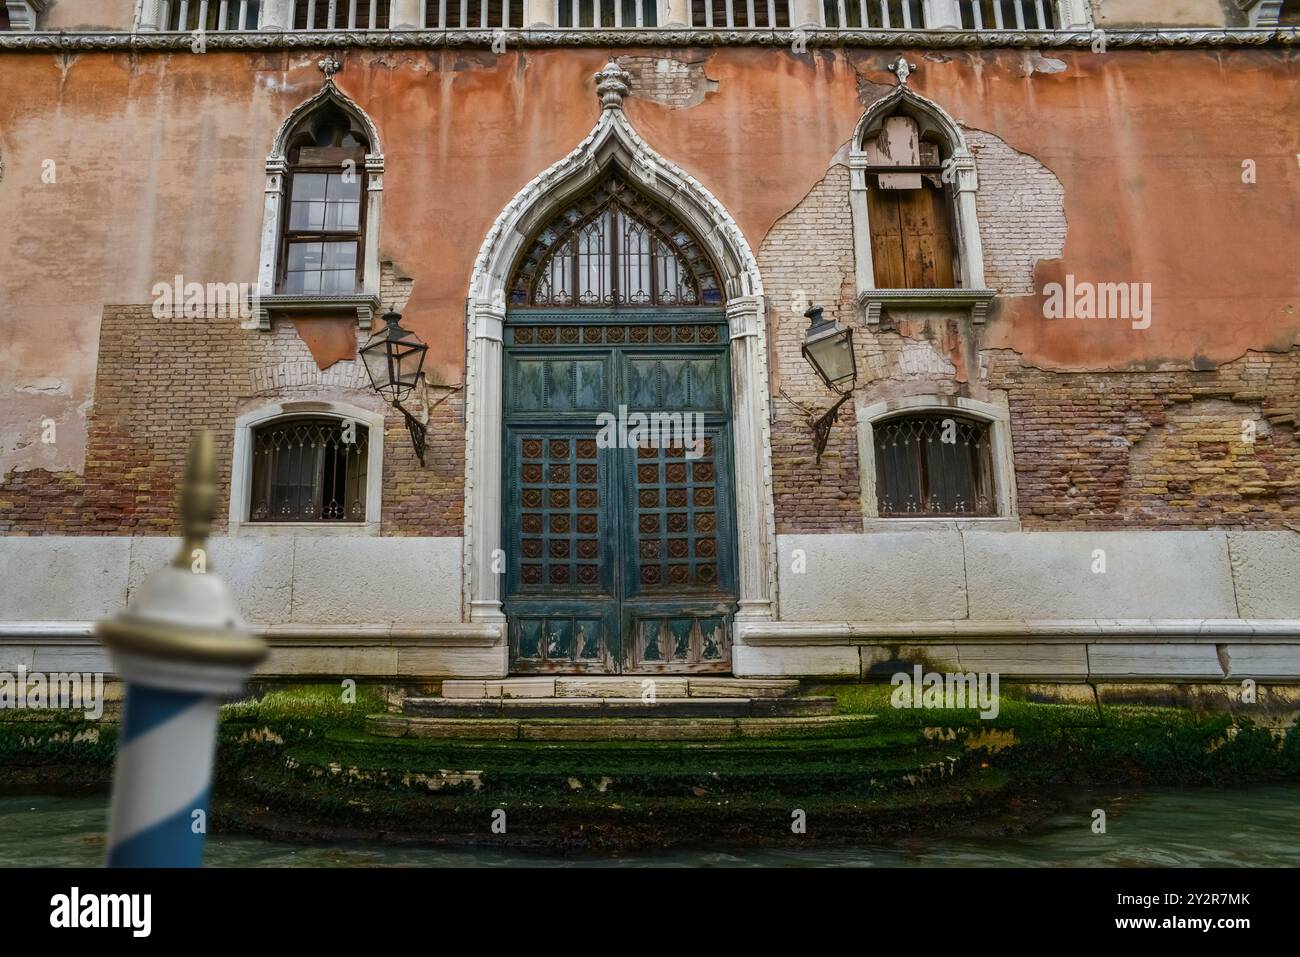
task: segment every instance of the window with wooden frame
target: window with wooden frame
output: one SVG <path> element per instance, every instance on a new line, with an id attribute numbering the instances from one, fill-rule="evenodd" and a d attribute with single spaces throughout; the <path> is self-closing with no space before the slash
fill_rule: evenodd
<path id="1" fill-rule="evenodd" d="M 956 277 L 960 275 L 950 191 L 944 180 L 944 149 L 941 143 L 921 139 L 916 121 L 903 113 L 886 118 L 878 133 L 862 144 L 867 156 L 867 205 L 875 286 L 880 289 L 946 289 L 957 287 Z"/>
<path id="2" fill-rule="evenodd" d="M 291 139 L 287 154 L 288 172 L 280 257 L 278 292 L 285 294 L 353 294 L 361 288 L 364 267 L 365 159 L 370 145 L 348 116 L 334 104 L 329 104 L 309 118 Z"/>
<path id="3" fill-rule="evenodd" d="M 333 418 L 299 417 L 272 421 L 252 429 L 250 490 L 248 522 L 361 522 L 366 521 L 369 429 L 358 422 Z"/>
<path id="4" fill-rule="evenodd" d="M 999 513 L 994 485 L 991 426 L 988 421 L 942 412 L 903 414 L 873 423 L 877 505 L 879 517 L 990 517 Z"/>

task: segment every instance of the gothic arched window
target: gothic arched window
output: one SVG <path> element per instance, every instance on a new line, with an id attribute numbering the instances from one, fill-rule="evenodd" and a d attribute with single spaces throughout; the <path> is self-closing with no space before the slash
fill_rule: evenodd
<path id="1" fill-rule="evenodd" d="M 511 306 L 719 306 L 724 299 L 717 273 L 698 241 L 667 211 L 643 195 L 616 172 L 611 172 L 599 185 L 552 218 L 534 238 L 517 269 L 510 297 Z"/>
<path id="2" fill-rule="evenodd" d="M 280 257 L 280 292 L 290 294 L 352 293 L 360 288 L 362 279 L 364 222 L 363 183 L 365 176 L 365 158 L 370 146 L 363 134 L 338 105 L 331 103 L 307 117 L 288 140 L 288 201 L 286 205 Z"/>

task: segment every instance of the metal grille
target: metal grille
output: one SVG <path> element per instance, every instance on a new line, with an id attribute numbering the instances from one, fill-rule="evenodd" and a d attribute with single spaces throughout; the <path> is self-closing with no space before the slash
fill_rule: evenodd
<path id="1" fill-rule="evenodd" d="M 424 25 L 426 29 L 520 29 L 524 27 L 524 0 L 425 0 L 424 11 Z"/>
<path id="2" fill-rule="evenodd" d="M 989 516 L 997 512 L 992 486 L 989 427 L 987 423 L 937 413 L 891 419 L 874 425 L 878 514 L 883 517 L 911 516 L 924 517 Z"/>
<path id="3" fill-rule="evenodd" d="M 1052 0 L 959 0 L 962 28 L 978 30 L 1051 30 L 1056 28 Z"/>
<path id="4" fill-rule="evenodd" d="M 343 30 L 388 29 L 389 23 L 391 0 L 296 0 L 294 12 L 294 30 Z"/>
<path id="5" fill-rule="evenodd" d="M 614 171 L 596 188 L 551 220 L 534 240 L 518 270 L 512 289 L 511 304 L 545 306 L 690 306 L 722 304 L 722 291 L 715 271 L 699 244 L 669 213 L 636 191 Z"/>
<path id="6" fill-rule="evenodd" d="M 559 28 L 569 29 L 576 28 L 629 28 L 654 27 L 658 25 L 658 0 L 556 0 L 556 23 Z"/>
<path id="7" fill-rule="evenodd" d="M 692 0 L 689 9 L 689 26 L 696 28 L 756 29 L 785 29 L 790 27 L 789 0 Z"/>
<path id="8" fill-rule="evenodd" d="M 227 31 L 256 30 L 259 26 L 261 0 L 163 0 L 161 7 L 162 30 L 175 31 L 189 31 L 200 30 L 216 32 Z"/>
<path id="9" fill-rule="evenodd" d="M 823 16 L 825 26 L 830 29 L 911 29 L 924 27 L 924 18 L 921 0 L 823 0 Z"/>
<path id="10" fill-rule="evenodd" d="M 256 522 L 360 522 L 366 519 L 365 511 L 368 445 L 368 430 L 364 425 L 331 419 L 296 419 L 275 423 L 253 430 L 252 498 L 249 520 Z"/>

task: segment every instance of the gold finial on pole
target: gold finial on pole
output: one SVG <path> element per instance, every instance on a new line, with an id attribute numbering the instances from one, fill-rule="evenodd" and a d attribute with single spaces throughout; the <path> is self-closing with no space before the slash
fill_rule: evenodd
<path id="1" fill-rule="evenodd" d="M 192 569 L 196 550 L 205 554 L 204 566 L 206 570 L 206 544 L 217 509 L 218 499 L 214 437 L 212 431 L 204 429 L 195 434 L 191 441 L 178 498 L 178 507 L 183 539 L 179 553 L 173 563 L 177 568 Z"/>

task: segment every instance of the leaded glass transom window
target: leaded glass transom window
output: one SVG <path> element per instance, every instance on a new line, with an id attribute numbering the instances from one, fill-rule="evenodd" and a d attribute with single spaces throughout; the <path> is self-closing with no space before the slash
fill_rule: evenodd
<path id="1" fill-rule="evenodd" d="M 549 221 L 534 239 L 517 270 L 511 293 L 512 306 L 589 307 L 721 305 L 723 297 L 716 271 L 698 242 L 671 214 L 639 192 L 614 171 L 601 184 Z"/>
<path id="2" fill-rule="evenodd" d="M 983 517 L 995 515 L 997 506 L 992 482 L 990 426 L 987 422 L 938 412 L 892 418 L 873 425 L 878 513 L 882 517 Z"/>
<path id="3" fill-rule="evenodd" d="M 354 421 L 322 418 L 300 418 L 276 421 L 252 430 L 252 490 L 249 520 L 255 522 L 365 522 L 368 457 L 368 428 Z"/>

